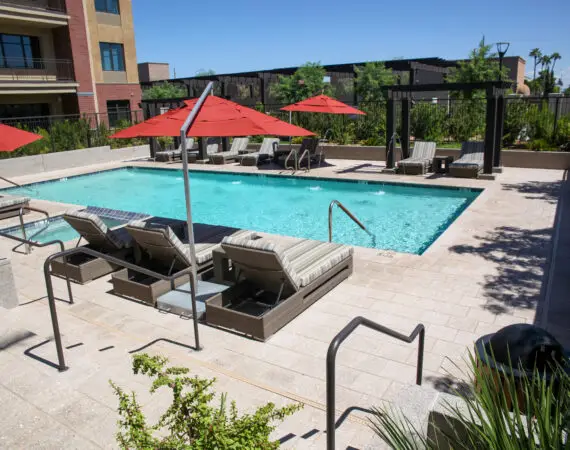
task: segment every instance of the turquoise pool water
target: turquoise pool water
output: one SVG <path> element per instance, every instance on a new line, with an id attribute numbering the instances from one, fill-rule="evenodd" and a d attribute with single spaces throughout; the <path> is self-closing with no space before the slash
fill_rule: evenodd
<path id="1" fill-rule="evenodd" d="M 258 231 L 326 241 L 328 237 L 328 207 L 332 200 L 339 200 L 361 220 L 375 236 L 374 240 L 357 226 L 337 208 L 334 212 L 333 241 L 346 244 L 421 254 L 481 192 L 476 190 L 314 179 L 190 171 L 193 217 L 195 222 L 230 226 Z M 185 219 L 183 180 L 182 171 L 154 169 L 126 168 L 32 185 L 37 198 L 80 205 L 102 207 L 181 219 Z M 3 191 L 12 194 L 30 195 L 30 189 L 13 188 Z"/>
<path id="2" fill-rule="evenodd" d="M 79 234 L 61 217 L 56 217 L 49 220 L 43 220 L 26 224 L 25 226 L 27 239 L 42 243 L 58 240 L 65 242 L 79 238 Z M 126 222 L 109 218 L 101 217 L 104 223 L 111 228 L 124 224 Z M 14 236 L 22 238 L 23 236 L 20 226 L 1 231 Z"/>

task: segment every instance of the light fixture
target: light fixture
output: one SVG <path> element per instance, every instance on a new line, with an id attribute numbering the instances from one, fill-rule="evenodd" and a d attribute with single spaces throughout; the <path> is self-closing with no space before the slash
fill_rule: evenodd
<path id="1" fill-rule="evenodd" d="M 510 46 L 510 42 L 497 42 L 496 45 L 497 51 L 499 55 L 499 81 L 502 81 L 502 77 L 503 59 L 508 50 Z"/>

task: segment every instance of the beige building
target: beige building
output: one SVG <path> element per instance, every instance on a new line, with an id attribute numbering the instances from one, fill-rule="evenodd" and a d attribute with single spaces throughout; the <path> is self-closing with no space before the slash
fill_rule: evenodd
<path id="1" fill-rule="evenodd" d="M 141 97 L 137 65 L 131 0 L 0 0 L 0 118 L 87 113 L 101 113 L 138 110 Z"/>

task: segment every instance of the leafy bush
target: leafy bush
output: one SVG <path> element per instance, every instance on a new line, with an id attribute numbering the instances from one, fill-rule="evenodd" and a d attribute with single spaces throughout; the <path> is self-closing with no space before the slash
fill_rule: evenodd
<path id="1" fill-rule="evenodd" d="M 514 99 L 507 102 L 504 122 L 503 143 L 504 146 L 509 146 L 514 144 L 517 140 L 525 138 L 528 131 L 528 126 L 529 104 L 522 99 Z"/>
<path id="2" fill-rule="evenodd" d="M 485 125 L 485 102 L 480 99 L 453 101 L 450 115 L 448 120 L 449 134 L 452 139 L 459 142 L 469 141 L 480 136 L 484 133 Z"/>
<path id="3" fill-rule="evenodd" d="M 433 141 L 438 142 L 444 139 L 446 132 L 446 126 L 447 112 L 445 107 L 435 104 L 424 102 L 418 102 L 412 109 L 410 114 L 411 124 L 411 133 L 416 139 L 421 140 Z"/>
<path id="4" fill-rule="evenodd" d="M 173 403 L 163 414 L 155 425 L 149 425 L 136 399 L 135 393 L 128 394 L 115 384 L 111 382 L 112 387 L 119 398 L 120 430 L 117 434 L 118 443 L 122 449 L 188 449 L 197 450 L 232 449 L 237 450 L 266 449 L 278 449 L 279 441 L 269 441 L 269 435 L 275 428 L 274 422 L 280 422 L 300 409 L 303 405 L 289 405 L 278 409 L 272 402 L 264 405 L 251 414 L 239 414 L 235 402 L 231 402 L 228 409 L 226 395 L 222 393 L 218 406 L 211 405 L 216 395 L 211 390 L 216 380 L 188 376 L 189 369 L 178 367 L 166 367 L 167 359 L 163 357 L 142 354 L 133 356 L 133 373 L 146 375 L 153 380 L 150 390 L 151 394 L 164 387 L 172 391 Z"/>
<path id="5" fill-rule="evenodd" d="M 534 140 L 539 139 L 543 139 L 547 140 L 551 139 L 554 129 L 554 113 L 550 111 L 547 102 L 545 102 L 541 105 L 531 105 L 528 110 L 528 138 Z"/>
<path id="6" fill-rule="evenodd" d="M 478 364 L 472 355 L 471 364 L 472 387 L 466 392 L 457 391 L 456 394 L 462 399 L 466 409 L 448 405 L 444 406 L 449 417 L 450 430 L 437 429 L 449 445 L 442 445 L 416 429 L 412 423 L 398 412 L 387 408 L 376 409 L 370 425 L 378 436 L 394 449 L 434 449 L 443 448 L 488 450 L 567 449 L 570 444 L 568 433 L 570 429 L 570 376 L 565 367 L 554 367 L 552 379 L 545 379 L 537 368 L 529 375 L 522 369 L 522 377 L 517 380 L 511 375 L 502 377 L 500 384 L 494 372 Z"/>

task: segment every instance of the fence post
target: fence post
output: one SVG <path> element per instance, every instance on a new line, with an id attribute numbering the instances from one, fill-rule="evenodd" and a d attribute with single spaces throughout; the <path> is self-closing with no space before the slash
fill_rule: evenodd
<path id="1" fill-rule="evenodd" d="M 387 110 L 386 119 L 386 168 L 390 169 L 394 167 L 394 150 L 395 146 L 393 141 L 392 143 L 392 138 L 395 131 L 395 116 L 396 112 L 395 107 L 395 102 L 392 98 L 388 98 L 386 105 Z M 394 145 L 394 148 L 390 149 L 390 145 Z"/>
<path id="2" fill-rule="evenodd" d="M 496 124 L 497 100 L 493 89 L 487 90 L 486 109 L 486 122 L 484 152 L 484 174 L 492 174 L 493 170 Z"/>
<path id="3" fill-rule="evenodd" d="M 561 97 L 557 95 L 556 97 L 555 104 L 554 121 L 552 139 L 555 139 L 557 132 L 558 123 L 560 115 L 560 101 Z"/>
<path id="4" fill-rule="evenodd" d="M 401 145 L 403 156 L 402 154 L 402 159 L 409 158 L 410 140 L 410 98 L 406 97 L 402 99 L 402 116 Z"/>
<path id="5" fill-rule="evenodd" d="M 56 151 L 55 145 L 53 132 L 52 128 L 53 128 L 52 124 L 52 120 L 51 116 L 48 116 L 48 124 L 50 139 L 50 143 L 52 148 L 52 152 L 55 153 Z"/>
<path id="6" fill-rule="evenodd" d="M 502 164 L 501 157 L 502 142 L 504 131 L 504 125 L 506 110 L 507 103 L 505 98 L 504 93 L 501 92 L 497 99 L 496 113 L 497 115 L 495 137 L 494 157 L 494 161 L 493 165 L 495 169 L 500 168 Z"/>

